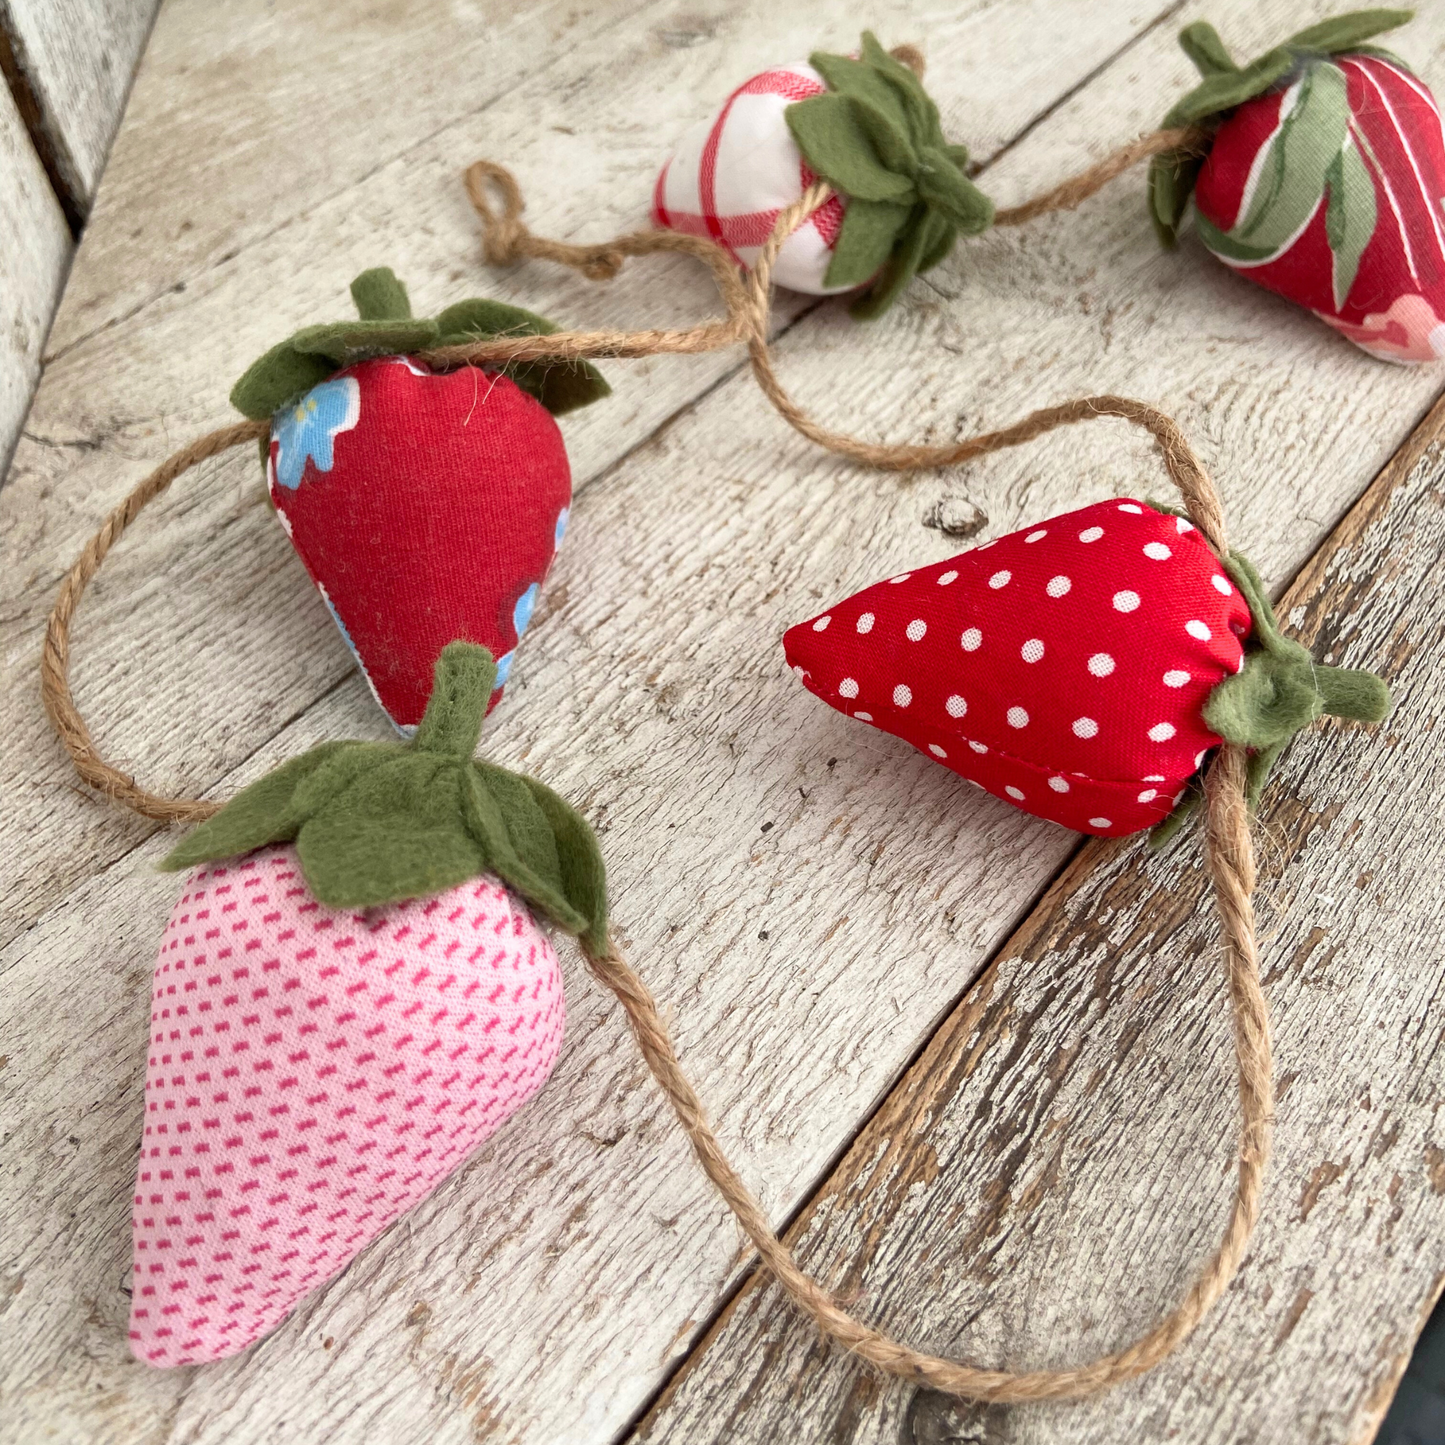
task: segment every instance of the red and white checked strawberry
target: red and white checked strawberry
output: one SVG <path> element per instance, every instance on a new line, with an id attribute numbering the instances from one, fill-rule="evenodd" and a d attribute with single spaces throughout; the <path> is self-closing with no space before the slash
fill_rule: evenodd
<path id="1" fill-rule="evenodd" d="M 131 1347 L 144 1363 L 167 1366 L 221 1359 L 253 1343 L 450 1174 L 547 1080 L 560 1047 L 565 1009 L 556 955 L 531 910 L 598 946 L 606 931 L 603 867 L 588 825 L 541 783 L 470 759 L 493 686 L 493 661 L 483 648 L 456 642 L 443 651 L 427 712 L 411 744 L 329 743 L 291 761 L 238 795 L 172 852 L 166 867 L 196 866 L 166 928 L 155 970 L 144 1129 L 134 1197 Z"/>
<path id="2" fill-rule="evenodd" d="M 237 384 L 231 399 L 248 417 L 273 420 L 267 459 L 268 488 L 277 514 L 381 705 L 403 733 L 416 726 L 425 707 L 437 658 L 445 644 L 461 638 L 487 647 L 498 659 L 498 697 L 566 526 L 571 498 L 570 468 L 555 415 L 604 396 L 608 388 L 591 366 L 528 364 L 499 371 L 470 366 L 439 372 L 411 354 L 502 333 L 549 333 L 552 324 L 527 312 L 490 301 L 460 302 L 434 320 L 412 318 L 406 292 L 390 271 L 378 269 L 352 283 L 361 321 L 306 328 L 262 357 Z"/>
<path id="3" fill-rule="evenodd" d="M 752 265 L 782 211 L 820 177 L 837 193 L 781 246 L 774 272 L 778 285 L 813 295 L 869 287 L 852 309 L 861 317 L 882 314 L 915 274 L 943 260 L 959 234 L 976 235 L 992 222 L 993 206 L 966 176 L 967 150 L 944 139 L 936 106 L 909 67 L 885 52 L 871 33 L 864 33 L 859 58 L 814 53 L 809 61 L 777 66 L 751 78 L 732 93 L 716 116 L 687 133 L 657 178 L 652 213 L 657 226 L 714 239 L 741 265 Z"/>
<path id="4" fill-rule="evenodd" d="M 1166 117 L 1165 126 L 1200 124 L 1215 127 L 1206 156 L 1161 156 L 1151 170 L 1151 201 L 1162 236 L 1173 242 L 1192 186 L 1198 235 L 1209 250 L 1251 280 L 1306 307 L 1378 358 L 1415 363 L 1445 357 L 1445 144 L 1440 113 L 1431 93 L 1400 60 L 1363 42 L 1412 18 L 1410 11 L 1371 11 L 1336 18 L 1302 32 L 1243 70 L 1235 66 L 1212 27 L 1200 22 L 1183 31 L 1181 42 L 1206 79 Z"/>
<path id="5" fill-rule="evenodd" d="M 1254 791 L 1290 734 L 1324 712 L 1377 721 L 1389 707 L 1385 686 L 1371 674 L 1315 664 L 1302 647 L 1281 636 L 1253 569 L 1236 555 L 1223 565 L 1187 520 L 1129 499 L 1094 504 L 867 588 L 785 633 L 785 657 L 810 690 L 841 712 L 901 737 L 959 774 L 1028 812 L 1084 832 L 1119 836 L 1158 824 L 1176 808 L 1208 752 L 1226 738 L 1257 750 Z"/>

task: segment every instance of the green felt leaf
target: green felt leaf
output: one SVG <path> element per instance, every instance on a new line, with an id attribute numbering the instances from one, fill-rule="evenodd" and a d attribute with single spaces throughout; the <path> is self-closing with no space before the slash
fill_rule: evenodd
<path id="1" fill-rule="evenodd" d="M 825 279 L 825 284 L 831 287 L 860 285 L 871 279 L 886 262 L 901 231 L 912 213 L 912 207 L 889 202 L 867 202 L 855 198 L 849 201 Z"/>
<path id="2" fill-rule="evenodd" d="M 920 255 L 917 266 L 918 273 L 925 272 L 941 262 L 951 253 L 958 235 L 958 227 L 936 212 L 930 212 L 924 219 L 925 234 L 920 245 Z"/>
<path id="3" fill-rule="evenodd" d="M 919 196 L 933 211 L 942 215 L 967 237 L 980 234 L 993 223 L 994 204 L 949 158 L 940 148 L 934 147 L 924 152 L 915 175 Z"/>
<path id="4" fill-rule="evenodd" d="M 264 420 L 330 376 L 336 368 L 321 358 L 297 353 L 288 340 L 272 348 L 252 364 L 232 388 L 230 401 L 242 414 L 253 420 Z M 263 464 L 269 449 L 263 438 Z"/>
<path id="5" fill-rule="evenodd" d="M 878 279 L 870 289 L 850 305 L 850 314 L 861 320 L 874 319 L 886 312 L 914 276 L 930 239 L 928 228 L 923 223 L 928 211 L 920 203 L 905 227 Z"/>
<path id="6" fill-rule="evenodd" d="M 1202 158 L 1183 151 L 1172 151 L 1157 156 L 1151 161 L 1148 178 L 1150 214 L 1161 242 L 1170 248 L 1174 245 L 1198 175 L 1203 163 Z"/>
<path id="7" fill-rule="evenodd" d="M 911 178 L 889 171 L 879 160 L 866 132 L 862 128 L 853 101 L 831 93 L 808 98 L 787 107 L 783 115 L 808 165 L 825 180 L 850 197 L 876 201 L 910 201 L 916 193 Z"/>
<path id="8" fill-rule="evenodd" d="M 907 139 L 913 132 L 912 111 L 901 92 L 874 67 L 850 57 L 828 55 L 820 52 L 813 55 L 810 61 L 823 77 L 831 92 L 846 99 L 869 105 Z"/>
<path id="9" fill-rule="evenodd" d="M 1235 73 L 1239 70 L 1212 24 L 1200 20 L 1186 27 L 1180 33 L 1177 41 L 1204 78 L 1217 74 Z"/>
<path id="10" fill-rule="evenodd" d="M 1251 653 L 1242 672 L 1219 683 L 1211 693 L 1204 709 L 1204 717 L 1211 730 L 1231 742 L 1254 748 L 1269 748 L 1280 744 L 1323 713 L 1323 702 L 1311 681 L 1308 654 L 1299 647 L 1299 656 L 1263 650 Z"/>
<path id="11" fill-rule="evenodd" d="M 1324 55 L 1335 55 L 1354 51 L 1367 40 L 1404 25 L 1414 18 L 1414 11 L 1407 9 L 1371 9 L 1334 17 L 1307 28 L 1290 37 L 1285 44 L 1295 50 Z"/>
<path id="12" fill-rule="evenodd" d="M 914 175 L 919 164 L 919 156 L 909 136 L 906 126 L 892 119 L 871 102 L 851 96 L 848 101 L 859 129 L 867 138 L 879 162 L 893 174 L 907 176 Z"/>
<path id="13" fill-rule="evenodd" d="M 352 281 L 350 290 L 360 318 L 364 320 L 390 320 L 411 318 L 412 312 L 408 294 L 404 285 L 388 266 L 364 271 Z"/>
<path id="14" fill-rule="evenodd" d="M 568 906 L 586 925 L 580 932 L 583 943 L 595 951 L 606 947 L 608 913 L 604 862 L 594 832 L 581 816 L 557 794 L 538 781 L 529 777 L 524 780 L 549 824 L 554 838 L 558 868 L 558 887 Z"/>
<path id="15" fill-rule="evenodd" d="M 436 319 L 439 335 L 438 345 L 458 344 L 481 337 L 520 335 L 546 335 L 555 333 L 558 328 L 549 320 L 531 311 L 487 298 L 472 298 L 452 305 L 442 311 Z"/>
<path id="16" fill-rule="evenodd" d="M 309 811 L 304 796 L 298 803 L 298 790 L 315 772 L 353 744 L 329 741 L 285 763 L 237 794 L 218 812 L 190 832 L 159 865 L 163 871 L 176 871 L 209 861 L 236 856 L 275 843 L 292 841 Z"/>
<path id="17" fill-rule="evenodd" d="M 1374 184 L 1356 146 L 1347 143 L 1334 159 L 1325 175 L 1329 196 L 1326 214 L 1326 234 L 1332 257 L 1333 297 L 1337 311 L 1343 307 L 1353 285 L 1362 253 L 1374 233 L 1377 221 L 1377 208 Z"/>
<path id="18" fill-rule="evenodd" d="M 909 117 L 910 133 L 916 144 L 943 143 L 943 138 L 938 108 L 924 87 L 921 78 L 908 66 L 887 52 L 871 31 L 864 31 L 861 42 L 861 53 L 864 60 L 898 96 Z"/>
<path id="19" fill-rule="evenodd" d="M 437 343 L 438 323 L 429 319 L 388 319 L 347 321 L 306 327 L 295 333 L 289 342 L 297 352 L 326 358 L 341 367 L 369 357 L 415 353 Z"/>
<path id="20" fill-rule="evenodd" d="M 360 819 L 339 810 L 306 822 L 296 840 L 297 855 L 308 887 L 318 901 L 335 908 L 366 908 L 431 896 L 466 882 L 488 871 L 485 857 L 463 826 L 446 827 L 399 818 Z"/>
<path id="21" fill-rule="evenodd" d="M 1167 114 L 1162 125 L 1166 129 L 1190 125 L 1224 113 L 1273 88 L 1294 66 L 1294 58 L 1285 47 L 1278 47 L 1244 69 L 1213 74 L 1179 101 Z"/>

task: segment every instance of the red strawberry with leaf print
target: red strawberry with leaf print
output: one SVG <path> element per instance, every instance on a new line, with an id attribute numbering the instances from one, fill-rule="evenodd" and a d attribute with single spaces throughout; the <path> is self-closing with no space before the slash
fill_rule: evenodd
<path id="1" fill-rule="evenodd" d="M 1324 712 L 1376 722 L 1388 711 L 1388 692 L 1374 674 L 1316 664 L 1302 647 L 1282 636 L 1253 568 L 1236 554 L 1222 564 L 1188 520 L 1127 498 L 1089 506 L 865 589 L 785 633 L 786 659 L 810 690 L 843 713 L 901 737 L 957 773 L 1029 812 L 1083 832 L 1120 836 L 1162 823 L 1180 803 L 1209 751 L 1226 739 L 1254 749 L 1250 792 L 1255 796 L 1289 735 Z"/>
<path id="2" fill-rule="evenodd" d="M 1407 10 L 1374 10 L 1337 17 L 1302 31 L 1246 68 L 1237 67 L 1212 27 L 1202 22 L 1186 27 L 1179 40 L 1205 79 L 1166 116 L 1164 127 L 1200 125 L 1212 131 L 1206 156 L 1184 151 L 1158 156 L 1150 170 L 1150 202 L 1161 237 L 1172 245 L 1192 189 L 1198 235 L 1208 250 L 1255 282 L 1316 312 L 1322 319 L 1375 356 L 1403 363 L 1445 357 L 1445 147 L 1440 112 L 1428 88 L 1396 57 L 1364 42 L 1411 19 Z"/>
<path id="3" fill-rule="evenodd" d="M 561 973 L 538 915 L 599 950 L 607 939 L 604 870 L 591 829 L 565 802 L 537 781 L 471 758 L 493 688 L 494 662 L 485 649 L 460 641 L 442 651 L 426 712 L 410 743 L 326 742 L 246 788 L 181 842 L 162 866 L 192 869 L 163 937 L 155 969 L 142 1141 L 134 1195 L 131 1348 L 142 1361 L 159 1367 L 218 1360 L 251 1345 L 448 1176 L 546 1081 L 558 1054 L 564 1017 Z"/>
<path id="4" fill-rule="evenodd" d="M 458 638 L 486 646 L 497 659 L 498 698 L 568 519 L 572 486 L 565 446 L 553 417 L 607 395 L 607 385 L 590 364 L 532 362 L 495 370 L 468 365 L 436 370 L 415 354 L 501 334 L 548 334 L 556 327 L 529 312 L 488 300 L 463 301 L 432 319 L 413 318 L 405 289 L 388 269 L 364 272 L 351 286 L 361 320 L 305 328 L 255 362 L 233 389 L 232 402 L 248 417 L 273 420 L 266 456 L 269 492 L 277 514 L 385 712 L 404 734 L 420 722 L 441 648 Z"/>

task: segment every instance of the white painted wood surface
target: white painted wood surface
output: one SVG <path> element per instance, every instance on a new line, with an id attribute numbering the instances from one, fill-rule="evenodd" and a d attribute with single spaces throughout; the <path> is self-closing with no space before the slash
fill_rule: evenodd
<path id="1" fill-rule="evenodd" d="M 0 5 L 0 24 L 6 30 L 14 59 L 39 109 L 44 143 L 52 159 L 58 178 L 80 217 L 90 210 L 111 141 L 122 115 L 134 71 L 152 24 L 158 0 L 4 0 Z"/>
<path id="2" fill-rule="evenodd" d="M 492 28 L 495 87 L 453 59 L 478 43 L 471 13 L 435 9 L 418 105 L 429 127 L 406 132 L 390 106 L 324 126 L 291 90 L 306 32 L 258 1 L 209 14 L 177 2 L 163 11 L 61 316 L 33 421 L 0 501 L 0 781 L 13 823 L 0 843 L 0 1034 L 10 1045 L 0 1076 L 0 1233 L 10 1306 L 0 1317 L 1 1439 L 149 1440 L 607 1440 L 618 1435 L 705 1326 L 738 1269 L 737 1236 L 703 1185 L 618 1019 L 569 960 L 570 1035 L 553 1084 L 467 1167 L 259 1348 L 217 1367 L 158 1374 L 131 1363 L 125 1348 L 129 1184 L 138 1129 L 148 971 L 175 883 L 150 871 L 168 840 L 78 795 L 34 695 L 39 638 L 58 577 L 108 507 L 173 445 L 226 419 L 225 390 L 250 358 L 292 326 L 336 313 L 353 272 L 386 261 L 410 281 L 420 309 L 484 289 L 576 323 L 619 324 L 694 316 L 711 304 L 707 284 L 683 266 L 638 267 L 604 289 L 537 265 L 486 275 L 457 174 L 478 153 L 515 166 L 539 231 L 593 238 L 642 221 L 654 169 L 674 133 L 762 63 L 851 42 L 856 16 L 836 2 L 688 14 L 662 3 L 605 11 L 538 55 L 544 8 Z M 573 529 L 485 748 L 557 786 L 600 826 L 621 930 L 676 1023 L 682 1050 L 740 1164 L 779 1218 L 792 1210 L 1075 845 L 1071 836 L 990 801 L 916 756 L 821 709 L 782 675 L 778 636 L 822 599 L 955 547 L 920 521 L 943 494 L 975 498 L 995 533 L 1102 494 L 1164 490 L 1151 454 L 1111 423 L 946 477 L 874 478 L 812 452 L 770 415 L 732 356 L 609 367 L 618 395 L 565 425 L 579 489 Z M 1161 256 L 1129 183 L 1077 213 L 966 246 L 884 323 L 862 330 L 829 306 L 793 326 L 781 346 L 783 371 L 807 405 L 875 435 L 950 435 L 1086 390 L 1117 388 L 1161 402 L 1185 424 L 1219 474 L 1239 538 L 1275 583 L 1295 571 L 1438 393 L 1439 373 L 1384 368 L 1186 247 Z M 265 505 L 250 457 L 187 478 L 135 526 L 86 598 L 74 635 L 76 695 L 106 749 L 155 785 L 225 793 L 321 736 L 382 736 L 383 727 Z M 1191 75 L 1172 35 L 1199 10 L 1037 1 L 939 11 L 893 2 L 868 17 L 886 41 L 923 38 L 948 128 L 989 158 L 985 184 L 1011 202 L 1149 126 Z M 165 105 L 187 28 L 226 76 L 258 35 L 280 68 L 275 94 L 247 67 L 177 168 L 186 123 Z M 1327 7 L 1223 0 L 1207 9 L 1241 52 L 1261 49 Z M 1431 12 L 1397 42 L 1429 80 L 1445 77 L 1445 15 Z M 381 46 L 357 59 L 377 85 L 420 64 Z M 302 180 L 243 147 L 257 128 L 296 160 Z"/>
<path id="3" fill-rule="evenodd" d="M 72 248 L 69 230 L 8 89 L 0 83 L 0 478 L 4 473 L 27 410 L 40 369 L 41 349 Z"/>

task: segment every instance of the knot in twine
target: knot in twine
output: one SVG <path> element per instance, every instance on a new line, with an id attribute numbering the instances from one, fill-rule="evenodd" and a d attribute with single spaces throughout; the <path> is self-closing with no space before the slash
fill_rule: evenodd
<path id="1" fill-rule="evenodd" d="M 1237 1060 L 1240 1115 L 1235 1188 L 1223 1237 L 1177 1306 L 1134 1343 L 1079 1366 L 1018 1372 L 974 1366 L 915 1350 L 857 1319 L 827 1290 L 801 1269 L 728 1159 L 679 1060 L 654 998 L 609 935 L 604 946 L 584 950 L 590 970 L 620 1000 L 637 1043 L 708 1176 L 791 1301 L 824 1333 L 884 1372 L 966 1398 L 997 1402 L 1081 1398 L 1150 1370 L 1186 1339 L 1238 1270 L 1256 1221 L 1272 1126 L 1273 1094 L 1269 1021 L 1260 982 L 1252 896 L 1256 874 L 1247 800 L 1248 752 L 1229 742 L 1218 749 L 1205 777 L 1205 862 L 1219 909 Z M 467 189 L 483 223 L 485 255 L 497 265 L 532 257 L 554 260 L 602 280 L 616 274 L 625 257 L 668 251 L 689 253 L 710 266 L 728 315 L 684 330 L 576 332 L 489 338 L 420 354 L 433 366 L 495 365 L 524 360 L 633 357 L 707 351 L 745 341 L 759 385 L 789 423 L 818 444 L 868 466 L 896 471 L 948 466 L 1027 441 L 1057 427 L 1099 417 L 1118 417 L 1149 431 L 1191 519 L 1223 564 L 1228 554 L 1218 491 L 1176 423 L 1156 407 L 1125 397 L 1100 394 L 1040 409 L 1007 427 L 944 446 L 871 443 L 822 428 L 790 400 L 773 373 L 767 340 L 771 272 L 782 243 L 832 192 L 818 182 L 780 215 L 752 271 L 742 278 L 726 253 L 711 241 L 664 231 L 637 232 L 597 245 L 581 246 L 535 237 L 521 220 L 523 201 L 515 180 L 503 167 L 483 160 L 467 170 Z M 66 575 L 48 623 L 41 663 L 43 702 L 82 779 L 112 800 L 159 821 L 197 821 L 217 810 L 211 801 L 154 795 L 100 757 L 69 692 L 69 626 L 84 589 L 115 542 L 147 503 L 198 462 L 269 433 L 268 423 L 247 421 L 202 436 L 154 470 L 110 515 Z M 1163 132 L 1139 142 L 1035 202 L 1031 213 L 1073 205 L 1135 160 L 1178 146 L 1179 132 Z M 500 214 L 491 205 L 485 187 L 495 184 L 504 201 Z"/>

